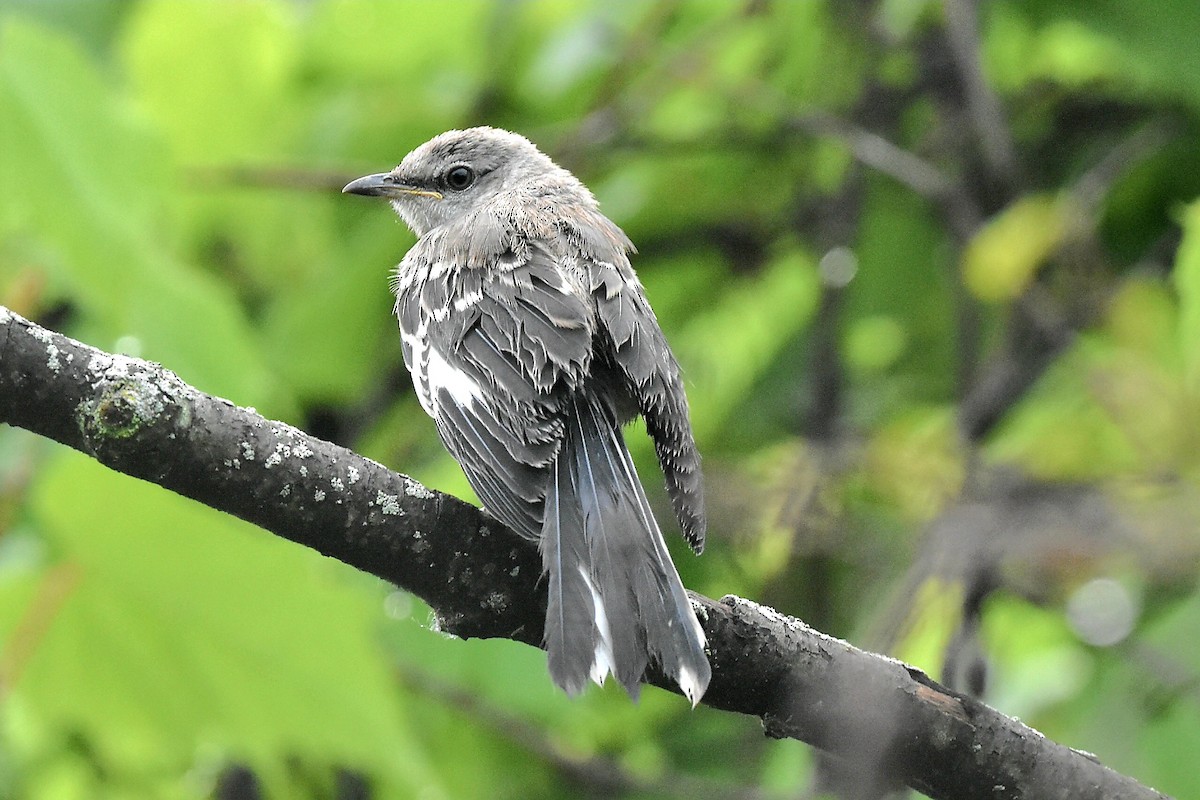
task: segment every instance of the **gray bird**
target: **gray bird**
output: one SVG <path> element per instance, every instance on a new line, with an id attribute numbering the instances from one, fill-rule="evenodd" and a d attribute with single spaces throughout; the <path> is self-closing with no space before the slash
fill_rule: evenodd
<path id="1" fill-rule="evenodd" d="M 611 673 L 635 699 L 649 661 L 654 660 L 695 706 L 706 690 L 712 673 L 704 652 L 705 638 L 667 549 L 622 436 L 621 425 L 641 413 L 653 442 L 684 537 L 698 554 L 705 536 L 702 478 L 680 370 L 628 259 L 634 245 L 618 227 L 601 213 L 591 191 L 522 136 L 490 127 L 445 132 L 410 152 L 393 171 L 356 179 L 343 192 L 386 197 L 419 239 L 397 267 L 393 281 L 404 358 L 421 404 L 489 513 L 521 535 L 538 542 L 550 584 L 545 636 L 550 675 L 569 695 L 580 693 L 589 678 L 600 684 Z"/>

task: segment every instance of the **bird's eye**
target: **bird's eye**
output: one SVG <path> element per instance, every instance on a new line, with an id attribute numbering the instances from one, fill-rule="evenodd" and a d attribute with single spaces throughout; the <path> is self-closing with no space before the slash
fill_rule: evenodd
<path id="1" fill-rule="evenodd" d="M 458 165 L 449 170 L 445 176 L 445 181 L 448 188 L 457 191 L 462 191 L 469 187 L 474 181 L 476 177 L 474 171 L 470 167 L 463 165 Z"/>

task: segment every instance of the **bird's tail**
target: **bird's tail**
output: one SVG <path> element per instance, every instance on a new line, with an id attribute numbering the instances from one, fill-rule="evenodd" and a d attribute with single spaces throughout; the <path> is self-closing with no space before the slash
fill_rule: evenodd
<path id="1" fill-rule="evenodd" d="M 578 694 L 589 678 L 600 684 L 611 672 L 635 699 L 647 665 L 652 658 L 695 705 L 706 691 L 712 671 L 704 652 L 705 638 L 652 513 L 613 412 L 603 401 L 578 399 L 575 403 L 547 491 L 541 546 L 545 571 L 549 574 L 549 601 L 545 632 L 551 677 L 568 694 Z"/>

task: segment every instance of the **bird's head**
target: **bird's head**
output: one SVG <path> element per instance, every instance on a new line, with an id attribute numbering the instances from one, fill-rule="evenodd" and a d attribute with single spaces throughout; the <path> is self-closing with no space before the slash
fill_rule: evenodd
<path id="1" fill-rule="evenodd" d="M 388 198 L 396 211 L 418 236 L 474 210 L 497 194 L 531 179 L 570 174 L 559 168 L 529 140 L 517 134 L 490 127 L 447 131 L 414 149 L 391 172 L 368 175 L 353 181 L 344 187 L 343 192 Z"/>

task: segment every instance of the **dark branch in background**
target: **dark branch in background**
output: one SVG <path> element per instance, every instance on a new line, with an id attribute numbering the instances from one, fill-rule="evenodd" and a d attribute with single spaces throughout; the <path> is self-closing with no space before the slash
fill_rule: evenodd
<path id="1" fill-rule="evenodd" d="M 335 170 L 317 170 L 310 166 L 302 167 L 284 165 L 272 166 L 244 164 L 225 167 L 200 168 L 192 169 L 188 175 L 189 183 L 195 188 L 212 189 L 229 187 L 270 189 L 292 191 L 312 191 L 322 193 L 337 192 L 357 175 L 353 171 Z"/>
<path id="2" fill-rule="evenodd" d="M 190 387 L 164 368 L 141 360 L 106 353 L 42 328 L 0 307 L 0 421 L 28 429 L 88 454 L 111 468 L 157 484 L 380 577 L 418 595 L 435 610 L 441 630 L 462 637 L 500 637 L 540 645 L 545 601 L 538 550 L 472 506 L 427 488 L 368 459 Z M 976 701 L 942 688 L 920 672 L 892 659 L 866 653 L 766 607 L 730 595 L 718 601 L 692 594 L 710 643 L 713 679 L 704 704 L 758 717 L 770 737 L 793 737 L 935 798 L 1162 798 L 1158 794 Z"/>
<path id="3" fill-rule="evenodd" d="M 981 44 L 977 0 L 945 0 L 944 5 L 946 37 L 958 72 L 967 112 L 976 136 L 984 162 L 992 179 L 1009 190 L 1014 190 L 1019 184 L 1019 167 L 1015 144 L 1006 120 L 1002 104 L 983 74 Z"/>
<path id="4" fill-rule="evenodd" d="M 923 198 L 942 202 L 955 188 L 954 183 L 935 166 L 917 155 L 896 145 L 878 134 L 855 125 L 834 115 L 821 111 L 812 111 L 786 120 L 786 128 L 814 135 L 830 137 L 844 144 L 857 161 L 891 177 Z"/>

